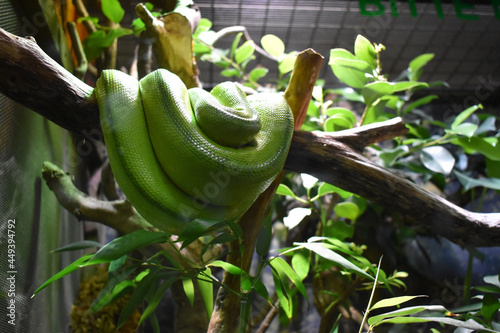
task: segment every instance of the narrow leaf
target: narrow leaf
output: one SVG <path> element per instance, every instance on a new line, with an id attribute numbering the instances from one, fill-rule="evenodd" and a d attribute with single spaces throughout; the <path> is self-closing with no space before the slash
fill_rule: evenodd
<path id="1" fill-rule="evenodd" d="M 117 259 L 137 249 L 156 243 L 162 243 L 168 241 L 168 236 L 166 233 L 158 232 L 152 232 L 144 230 L 139 230 L 115 239 L 102 247 L 90 260 L 89 263 L 93 264 L 109 262 Z"/>
<path id="2" fill-rule="evenodd" d="M 370 279 L 371 281 L 374 278 L 342 256 L 327 248 L 320 243 L 296 243 L 296 245 L 300 245 L 314 252 L 320 256 L 337 264 L 347 269 Z"/>
<path id="3" fill-rule="evenodd" d="M 280 275 L 283 274 L 287 276 L 287 277 L 295 286 L 301 293 L 307 301 L 307 293 L 305 287 L 302 282 L 302 280 L 292 268 L 282 257 L 277 257 L 270 261 L 270 265 L 272 265 Z"/>
<path id="4" fill-rule="evenodd" d="M 198 273 L 197 281 L 202 298 L 204 303 L 207 316 L 210 320 L 213 310 L 213 283 L 208 279 L 211 275 L 211 270 L 207 267 L 204 272 Z"/>
<path id="5" fill-rule="evenodd" d="M 479 109 L 483 109 L 483 105 L 479 104 L 470 107 L 460 113 L 454 120 L 451 125 L 451 129 L 455 129 L 457 126 L 463 122 L 469 117 L 476 111 Z"/>
<path id="6" fill-rule="evenodd" d="M 192 280 L 190 279 L 183 279 L 182 281 L 183 287 L 186 297 L 188 300 L 191 306 L 191 308 L 194 304 L 194 296 L 195 298 L 194 291 L 194 285 Z"/>
<path id="7" fill-rule="evenodd" d="M 241 268 L 238 267 L 232 264 L 219 260 L 215 260 L 208 265 L 208 267 L 218 267 L 223 269 L 231 274 L 236 275 L 240 275 L 242 272 Z"/>
<path id="8" fill-rule="evenodd" d="M 45 288 L 50 284 L 55 281 L 71 273 L 80 268 L 93 256 L 92 254 L 88 254 L 83 256 L 79 258 L 59 272 L 54 275 L 50 278 L 38 288 L 35 291 L 31 297 L 32 298 L 39 292 Z"/>
<path id="9" fill-rule="evenodd" d="M 139 321 L 139 326 L 149 317 L 151 316 L 157 307 L 167 290 L 178 278 L 177 273 L 173 274 L 164 280 L 160 286 L 156 291 L 151 299 L 149 300 L 148 305 L 144 310 Z"/>
<path id="10" fill-rule="evenodd" d="M 49 252 L 52 253 L 63 252 L 67 251 L 71 251 L 90 248 L 94 247 L 98 247 L 98 248 L 102 246 L 102 244 L 98 242 L 86 240 L 82 241 L 80 241 L 69 244 L 51 251 Z"/>
<path id="11" fill-rule="evenodd" d="M 396 306 L 414 299 L 420 297 L 427 297 L 422 295 L 417 295 L 419 296 L 404 296 L 394 297 L 386 299 L 379 301 L 373 305 L 370 309 L 370 311 L 374 310 L 375 309 L 386 307 Z"/>

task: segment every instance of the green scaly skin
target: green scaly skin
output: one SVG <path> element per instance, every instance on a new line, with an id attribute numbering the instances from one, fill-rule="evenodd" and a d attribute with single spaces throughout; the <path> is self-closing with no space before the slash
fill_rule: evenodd
<path id="1" fill-rule="evenodd" d="M 193 219 L 218 220 L 237 220 L 272 182 L 283 167 L 289 148 L 293 131 L 293 117 L 283 96 L 279 94 L 259 94 L 247 97 L 234 83 L 226 82 L 216 87 L 209 93 L 198 88 L 188 90 L 177 76 L 161 68 L 138 81 L 125 73 L 113 70 L 104 71 L 94 91 L 100 110 L 102 128 L 111 166 L 117 181 L 125 195 L 144 218 L 159 229 L 178 235 Z"/>

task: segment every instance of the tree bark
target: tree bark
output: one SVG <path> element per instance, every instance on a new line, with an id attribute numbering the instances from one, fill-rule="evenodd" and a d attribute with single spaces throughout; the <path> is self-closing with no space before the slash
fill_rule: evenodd
<path id="1" fill-rule="evenodd" d="M 414 223 L 429 230 L 435 235 L 440 235 L 460 245 L 479 246 L 498 246 L 500 242 L 500 214 L 485 214 L 469 212 L 436 195 L 428 192 L 372 162 L 361 154 L 361 150 L 367 145 L 383 139 L 389 139 L 396 135 L 389 130 L 391 126 L 404 127 L 400 119 L 395 119 L 388 123 L 365 126 L 345 132 L 329 133 L 319 133 L 295 131 L 288 159 L 285 165 L 285 170 L 307 173 L 334 185 L 357 194 L 380 205 L 398 212 Z M 78 133 L 100 128 L 98 108 L 96 102 L 91 96 L 92 88 L 81 82 L 45 54 L 32 40 L 18 37 L 0 29 L 0 92 L 66 129 Z"/>

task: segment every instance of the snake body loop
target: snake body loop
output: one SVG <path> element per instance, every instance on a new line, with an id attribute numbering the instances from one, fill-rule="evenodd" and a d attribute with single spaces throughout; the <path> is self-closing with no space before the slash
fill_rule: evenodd
<path id="1" fill-rule="evenodd" d="M 120 187 L 139 213 L 149 222 L 160 229 L 179 234 L 192 219 L 199 218 L 209 220 L 234 220 L 240 217 L 260 194 L 265 190 L 283 167 L 288 151 L 293 131 L 293 118 L 284 97 L 279 94 L 259 94 L 247 97 L 234 83 L 226 82 L 215 87 L 210 93 L 198 88 L 188 90 L 177 76 L 161 68 L 138 81 L 122 72 L 111 70 L 104 71 L 96 86 L 95 93 L 100 109 L 102 128 L 111 166 Z"/>

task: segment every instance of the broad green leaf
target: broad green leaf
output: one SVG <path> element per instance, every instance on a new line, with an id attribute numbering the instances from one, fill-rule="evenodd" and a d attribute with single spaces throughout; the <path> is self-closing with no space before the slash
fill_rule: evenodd
<path id="1" fill-rule="evenodd" d="M 351 122 L 351 119 L 339 113 L 332 116 L 327 119 L 326 120 L 324 124 L 324 131 L 327 132 L 332 132 L 347 129 L 349 129 L 353 127 L 354 123 Z"/>
<path id="2" fill-rule="evenodd" d="M 421 88 L 425 88 L 428 87 L 428 84 L 424 82 L 404 81 L 402 82 L 398 82 L 394 83 L 394 92 L 399 92 L 409 90 L 417 87 Z"/>
<path id="3" fill-rule="evenodd" d="M 423 297 L 427 297 L 422 295 L 418 295 L 416 296 L 401 296 L 384 299 L 374 304 L 370 309 L 370 311 L 380 308 L 396 306 L 414 299 L 416 298 Z"/>
<path id="4" fill-rule="evenodd" d="M 491 322 L 494 316 L 500 308 L 500 303 L 497 297 L 496 297 L 491 294 L 485 294 L 483 298 L 481 312 L 481 314 L 483 317 L 487 322 Z"/>
<path id="5" fill-rule="evenodd" d="M 331 107 L 333 108 L 328 108 L 325 113 L 326 113 L 327 116 L 331 116 L 339 114 L 343 115 L 345 118 L 349 120 L 351 124 L 355 124 L 357 120 L 356 121 L 356 117 L 352 111 L 348 109 L 340 107 Z"/>
<path id="6" fill-rule="evenodd" d="M 420 158 L 422 162 L 429 170 L 446 175 L 450 174 L 455 164 L 455 159 L 447 149 L 441 146 L 432 146 L 423 148 L 420 152 Z"/>
<path id="7" fill-rule="evenodd" d="M 336 193 L 340 195 L 343 199 L 346 199 L 353 195 L 352 194 L 352 193 L 339 188 L 335 186 L 328 183 L 323 183 L 319 186 L 318 191 L 318 196 L 322 196 L 327 194 L 330 193 Z"/>
<path id="8" fill-rule="evenodd" d="M 337 216 L 346 218 L 352 220 L 356 220 L 359 215 L 360 212 L 358 207 L 355 203 L 346 201 L 347 202 L 341 202 L 334 206 L 334 211 L 337 215 Z"/>
<path id="9" fill-rule="evenodd" d="M 466 123 L 462 123 L 450 130 L 446 130 L 446 133 L 452 134 L 456 134 L 465 136 L 469 138 L 473 136 L 475 133 L 478 127 L 478 125 L 468 122 L 464 122 Z"/>
<path id="10" fill-rule="evenodd" d="M 281 56 L 278 60 L 279 62 L 278 67 L 280 75 L 283 75 L 293 70 L 297 55 L 294 53 L 288 53 L 290 54 L 285 54 Z"/>
<path id="11" fill-rule="evenodd" d="M 201 18 L 195 31 L 194 35 L 197 36 L 202 32 L 204 31 L 208 31 L 210 30 L 212 26 L 212 22 L 208 19 L 204 18 Z"/>
<path id="12" fill-rule="evenodd" d="M 188 300 L 191 306 L 191 308 L 194 304 L 194 300 L 195 294 L 194 285 L 192 280 L 188 278 L 182 280 L 183 287 L 186 297 Z"/>
<path id="13" fill-rule="evenodd" d="M 93 264 L 109 262 L 117 259 L 137 249 L 145 247 L 152 244 L 166 242 L 169 238 L 168 234 L 161 232 L 152 232 L 144 230 L 139 230 L 125 235 L 115 239 L 102 247 L 99 251 L 98 250 L 89 261 L 89 263 Z"/>
<path id="14" fill-rule="evenodd" d="M 118 319 L 117 326 L 117 330 L 127 322 L 134 312 L 142 303 L 149 292 L 157 288 L 157 282 L 159 278 L 160 269 L 154 268 L 139 282 L 134 291 L 130 297 L 129 300 L 122 310 Z"/>
<path id="15" fill-rule="evenodd" d="M 366 75 L 371 73 L 371 69 L 370 65 L 366 62 L 361 60 L 357 60 L 344 58 L 331 58 L 329 63 L 333 71 L 335 76 L 342 82 L 354 88 L 363 88 L 368 81 L 368 79 Z"/>
<path id="16" fill-rule="evenodd" d="M 488 158 L 486 158 L 486 164 L 487 176 L 491 178 L 500 178 L 500 161 L 495 161 Z"/>
<path id="17" fill-rule="evenodd" d="M 332 222 L 327 224 L 327 226 L 323 227 L 323 235 L 329 237 L 334 237 L 342 241 L 346 239 L 346 238 L 350 238 L 353 237 L 354 233 L 354 226 L 343 221 L 339 219 L 337 219 Z"/>
<path id="18" fill-rule="evenodd" d="M 327 92 L 329 92 L 341 95 L 346 99 L 350 101 L 359 102 L 363 103 L 364 101 L 362 95 L 357 91 L 350 87 L 344 87 L 346 88 L 332 89 L 328 89 Z"/>
<path id="19" fill-rule="evenodd" d="M 319 105 L 321 105 L 322 102 L 323 104 L 323 90 L 322 86 L 317 85 L 315 86 L 314 87 L 312 93 L 312 97 L 317 101 L 320 103 Z"/>
<path id="20" fill-rule="evenodd" d="M 241 73 L 238 69 L 234 68 L 227 68 L 229 69 L 225 69 L 220 72 L 220 75 L 226 77 L 231 77 L 235 76 L 237 77 L 241 77 Z"/>
<path id="21" fill-rule="evenodd" d="M 210 319 L 213 311 L 213 283 L 209 280 L 209 276 L 211 276 L 211 270 L 207 267 L 204 272 L 201 272 L 198 276 L 197 281 L 199 288 L 205 307 L 208 319 Z"/>
<path id="22" fill-rule="evenodd" d="M 216 260 L 207 265 L 209 267 L 218 267 L 223 269 L 229 273 L 235 275 L 240 275 L 242 272 L 241 268 L 238 267 L 232 264 L 220 260 Z"/>
<path id="23" fill-rule="evenodd" d="M 61 252 L 78 250 L 90 248 L 94 247 L 98 247 L 98 248 L 102 246 L 102 244 L 98 242 L 87 240 L 83 240 L 85 241 L 79 241 L 72 243 L 69 244 L 54 250 L 50 251 L 50 253 L 54 253 Z"/>
<path id="24" fill-rule="evenodd" d="M 295 245 L 299 245 L 304 247 L 312 251 L 320 256 L 337 264 L 345 268 L 346 269 L 354 272 L 370 279 L 373 280 L 373 277 L 358 267 L 342 256 L 327 248 L 320 243 L 307 243 L 295 243 Z"/>
<path id="25" fill-rule="evenodd" d="M 125 13 L 125 11 L 118 0 L 102 0 L 101 3 L 101 8 L 104 15 L 109 19 L 115 23 L 120 23 Z"/>
<path id="26" fill-rule="evenodd" d="M 483 137 L 474 136 L 469 138 L 463 137 L 458 137 L 460 138 L 450 140 L 453 144 L 461 146 L 466 152 L 471 153 L 476 152 L 480 153 L 484 155 L 488 158 L 495 161 L 500 161 L 500 145 L 494 146 L 484 139 Z"/>
<path id="27" fill-rule="evenodd" d="M 434 54 L 426 53 L 428 54 L 423 54 L 418 56 L 412 60 L 409 64 L 408 73 L 409 79 L 412 81 L 417 81 L 420 76 L 422 72 L 423 67 L 431 60 L 434 58 Z"/>
<path id="28" fill-rule="evenodd" d="M 403 114 L 406 114 L 419 107 L 423 105 L 425 105 L 429 103 L 433 100 L 438 98 L 438 96 L 436 95 L 427 95 L 429 96 L 422 97 L 411 103 L 406 106 L 403 112 Z"/>
<path id="29" fill-rule="evenodd" d="M 268 263 L 277 271 L 280 276 L 283 274 L 291 281 L 304 297 L 307 301 L 307 293 L 305 287 L 302 282 L 302 280 L 287 262 L 283 258 L 279 257 L 276 257 Z"/>
<path id="30" fill-rule="evenodd" d="M 297 274 L 301 281 L 303 281 L 307 276 L 309 272 L 310 268 L 310 264 L 311 258 L 310 251 L 309 251 L 305 249 L 301 249 L 294 252 L 291 261 L 292 267 L 293 269 Z"/>
<path id="31" fill-rule="evenodd" d="M 268 254 L 272 238 L 272 225 L 271 216 L 268 214 L 264 220 L 257 239 L 256 248 L 256 253 L 262 258 L 266 258 Z"/>
<path id="32" fill-rule="evenodd" d="M 256 82 L 261 78 L 267 75 L 268 71 L 268 69 L 264 67 L 257 67 L 259 68 L 254 68 L 254 69 L 250 71 L 249 76 L 250 80 L 254 82 Z"/>
<path id="33" fill-rule="evenodd" d="M 454 129 L 463 122 L 469 117 L 476 111 L 479 109 L 483 109 L 483 105 L 479 104 L 470 107 L 460 113 L 454 120 L 451 125 L 451 129 L 453 130 Z"/>
<path id="34" fill-rule="evenodd" d="M 236 49 L 234 57 L 235 61 L 237 64 L 241 64 L 246 60 L 251 58 L 254 53 L 255 49 L 255 45 L 254 45 L 253 41 L 245 41 L 241 46 Z"/>
<path id="35" fill-rule="evenodd" d="M 374 104 L 378 99 L 386 95 L 391 95 L 394 91 L 394 85 L 387 82 L 373 82 L 365 85 L 361 91 L 363 97 L 366 105 L 370 105 Z"/>
<path id="36" fill-rule="evenodd" d="M 355 41 L 354 52 L 357 58 L 366 62 L 373 68 L 371 69 L 376 69 L 377 67 L 376 52 L 374 47 L 372 43 L 368 39 L 361 35 L 358 35 Z"/>
<path id="37" fill-rule="evenodd" d="M 267 34 L 261 38 L 261 44 L 264 50 L 274 57 L 278 58 L 283 54 L 285 50 L 285 46 L 281 39 L 280 38 L 276 36 L 271 34 Z"/>
<path id="38" fill-rule="evenodd" d="M 178 278 L 177 272 L 169 275 L 162 283 L 148 302 L 148 306 L 144 310 L 139 321 L 139 326 L 149 317 L 151 316 L 157 307 L 167 290 Z"/>
<path id="39" fill-rule="evenodd" d="M 496 178 L 482 178 L 476 179 L 469 177 L 464 174 L 457 171 L 453 171 L 464 188 L 464 192 L 472 188 L 479 187 L 483 187 L 496 190 L 500 190 L 500 179 Z"/>
<path id="40" fill-rule="evenodd" d="M 329 64 L 331 64 L 332 59 L 337 58 L 341 58 L 353 60 L 359 60 L 357 57 L 347 50 L 345 49 L 340 48 L 330 49 L 330 57 Z"/>
<path id="41" fill-rule="evenodd" d="M 293 193 L 293 192 L 287 185 L 281 184 L 280 184 L 277 189 L 276 192 L 277 194 L 289 196 L 295 199 L 298 197 Z"/>
<path id="42" fill-rule="evenodd" d="M 83 266 L 84 266 L 87 261 L 93 256 L 92 254 L 88 254 L 83 256 L 79 258 L 59 272 L 54 275 L 50 278 L 38 288 L 35 291 L 31 297 L 32 298 L 39 292 L 45 288 L 50 284 L 55 281 L 77 270 Z"/>

